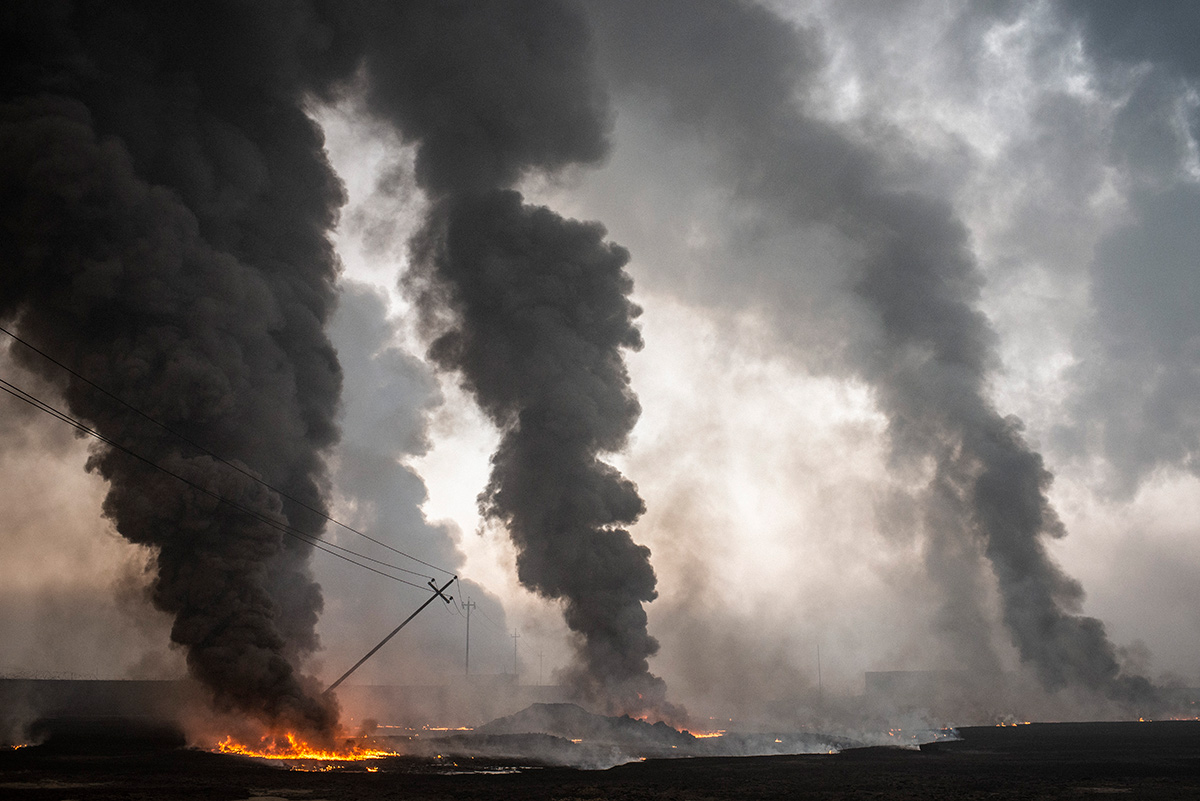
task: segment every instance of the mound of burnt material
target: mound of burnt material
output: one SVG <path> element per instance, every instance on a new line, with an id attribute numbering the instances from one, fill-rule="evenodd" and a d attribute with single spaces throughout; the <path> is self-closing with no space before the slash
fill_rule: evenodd
<path id="1" fill-rule="evenodd" d="M 406 755 L 427 760 L 436 759 L 439 765 L 468 770 L 479 770 L 481 765 L 508 765 L 514 767 L 533 767 L 562 766 L 590 769 L 603 769 L 638 760 L 642 756 L 637 749 L 628 749 L 613 743 L 575 741 L 571 739 L 540 733 L 494 734 L 471 732 L 454 734 L 435 738 L 422 738 L 409 741 L 403 747 Z"/>
<path id="2" fill-rule="evenodd" d="M 691 734 L 679 731 L 661 722 L 653 724 L 626 716 L 612 717 L 593 714 L 574 704 L 558 703 L 554 704 L 534 704 L 515 714 L 499 718 L 478 728 L 477 732 L 485 734 L 519 734 L 544 733 L 574 741 L 612 743 L 654 750 L 668 751 L 673 748 L 691 748 L 697 741 Z"/>
<path id="3" fill-rule="evenodd" d="M 505 739 L 509 748 L 518 745 L 521 739 L 537 735 L 549 735 L 575 747 L 567 751 L 578 756 L 578 762 L 597 764 L 608 762 L 612 764 L 646 758 L 826 753 L 860 745 L 850 740 L 813 733 L 766 734 L 762 733 L 732 733 L 717 737 L 697 737 L 686 731 L 679 731 L 662 722 L 652 724 L 626 716 L 614 717 L 593 714 L 574 704 L 535 704 L 521 711 L 480 726 L 472 735 L 456 738 L 458 746 L 489 739 L 493 747 Z M 560 759 L 566 756 L 559 747 L 556 756 Z"/>

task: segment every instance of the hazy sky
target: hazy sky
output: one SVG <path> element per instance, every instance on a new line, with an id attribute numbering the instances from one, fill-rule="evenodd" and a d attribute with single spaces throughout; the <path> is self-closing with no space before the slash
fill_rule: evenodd
<path id="1" fill-rule="evenodd" d="M 601 221 L 611 240 L 629 249 L 644 349 L 625 354 L 642 412 L 627 449 L 610 460 L 637 485 L 648 509 L 630 533 L 650 549 L 660 597 L 646 608 L 661 651 L 650 661 L 672 700 L 699 707 L 739 703 L 747 694 L 782 696 L 815 682 L 818 644 L 825 687 L 859 693 L 863 671 L 1020 666 L 995 573 L 979 534 L 947 535 L 937 489 L 949 461 L 917 438 L 935 438 L 920 401 L 938 387 L 906 385 L 888 298 L 868 290 L 874 219 L 900 212 L 871 198 L 919 196 L 963 231 L 965 298 L 985 347 L 977 406 L 1020 419 L 1025 443 L 1054 477 L 1045 493 L 1065 535 L 1039 537 L 1050 560 L 1085 591 L 1077 613 L 1102 620 L 1124 668 L 1151 678 L 1200 686 L 1200 242 L 1200 11 L 1190 2 L 767 2 L 770 14 L 740 4 L 648 2 L 649 12 L 599 1 L 584 5 L 611 111 L 610 153 L 601 164 L 523 178 L 525 198 L 573 219 Z M 330 330 L 345 372 L 341 444 L 331 454 L 335 516 L 467 578 L 461 589 L 480 604 L 472 620 L 472 668 L 482 673 L 512 670 L 514 629 L 523 682 L 566 666 L 571 652 L 559 609 L 518 586 L 513 545 L 476 507 L 499 435 L 451 375 L 434 370 L 400 279 L 426 204 L 413 176 L 414 150 L 351 98 L 310 103 L 348 197 L 335 238 L 344 269 L 339 310 Z M 169 621 L 139 602 L 144 556 L 99 516 L 104 484 L 81 470 L 89 444 L 3 399 L 0 508 L 9 547 L 0 568 L 0 670 L 153 677 L 182 671 L 182 659 L 166 647 Z M 326 598 L 314 670 L 331 680 L 425 598 L 421 592 L 363 574 L 318 553 L 312 559 Z M 462 670 L 463 620 L 458 612 L 432 607 L 362 671 L 363 680 L 422 684 Z M 682 35 L 647 46 L 656 19 Z M 327 531 L 333 541 L 360 547 L 346 532 Z"/>

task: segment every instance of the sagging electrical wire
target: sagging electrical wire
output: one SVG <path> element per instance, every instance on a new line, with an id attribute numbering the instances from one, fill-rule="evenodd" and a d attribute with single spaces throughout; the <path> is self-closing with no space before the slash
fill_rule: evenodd
<path id="1" fill-rule="evenodd" d="M 77 419 L 0 377 L 0 390 L 54 417 L 80 431 L 181 482 L 199 492 L 287 535 L 304 542 L 316 549 L 364 569 L 403 584 L 423 590 L 424 586 L 356 561 L 345 553 L 390 569 L 426 578 L 431 578 L 399 566 L 393 565 L 336 545 L 319 541 L 305 533 L 222 496 L 182 476 L 96 431 Z"/>
<path id="2" fill-rule="evenodd" d="M 332 517 L 328 513 L 316 508 L 268 483 L 260 477 L 224 458 L 169 427 L 83 375 L 64 363 L 4 327 L 0 326 L 0 331 L 30 350 L 139 416 L 204 454 L 286 499 L 336 525 L 396 554 L 439 572 L 452 576 L 455 572 L 439 567 L 398 549 Z M 425 578 L 423 573 L 396 568 Z"/>

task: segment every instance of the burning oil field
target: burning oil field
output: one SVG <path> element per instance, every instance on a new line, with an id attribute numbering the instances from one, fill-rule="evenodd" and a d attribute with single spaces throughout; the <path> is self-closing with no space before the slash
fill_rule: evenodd
<path id="1" fill-rule="evenodd" d="M 0 734 L 0 789 L 29 796 L 329 797 L 640 794 L 718 797 L 815 793 L 1109 793 L 1195 790 L 1200 514 L 1200 6 L 1188 1 L 1024 0 L 858 4 L 816 0 L 204 0 L 15 0 L 0 7 Z"/>
<path id="2" fill-rule="evenodd" d="M 1200 791 L 1200 721 L 1040 724 L 963 728 L 912 747 L 873 746 L 811 733 L 780 736 L 701 736 L 642 721 L 589 714 L 575 705 L 540 705 L 490 723 L 470 733 L 437 733 L 426 739 L 412 734 L 351 737 L 332 752 L 257 750 L 220 743 L 215 749 L 183 748 L 169 731 L 147 727 L 49 727 L 44 743 L 0 752 L 0 789 L 13 799 L 72 797 L 106 799 L 139 797 L 261 799 L 316 797 L 332 799 L 537 798 L 611 797 L 696 799 L 882 797 L 900 799 L 983 796 L 990 798 L 1087 798 L 1123 793 L 1146 799 L 1185 799 Z"/>

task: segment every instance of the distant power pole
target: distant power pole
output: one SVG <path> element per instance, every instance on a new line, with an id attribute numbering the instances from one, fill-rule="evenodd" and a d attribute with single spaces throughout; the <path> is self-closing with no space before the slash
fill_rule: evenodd
<path id="1" fill-rule="evenodd" d="M 466 636 L 465 675 L 469 677 L 469 652 L 470 630 L 470 616 L 471 610 L 477 606 L 469 599 L 462 605 L 466 610 Z"/>
<path id="2" fill-rule="evenodd" d="M 521 637 L 520 633 L 514 630 L 513 634 L 509 636 L 513 638 L 514 645 L 513 658 L 513 672 L 515 676 L 518 673 L 517 668 L 517 640 Z"/>
<path id="3" fill-rule="evenodd" d="M 823 705 L 823 692 L 821 670 L 821 664 L 820 647 L 818 642 L 816 646 L 817 667 L 818 677 L 818 706 Z"/>
<path id="4" fill-rule="evenodd" d="M 538 654 L 539 660 L 539 665 L 538 684 L 539 688 L 543 684 L 542 679 L 543 673 L 542 669 L 543 665 L 543 650 L 539 648 Z"/>

